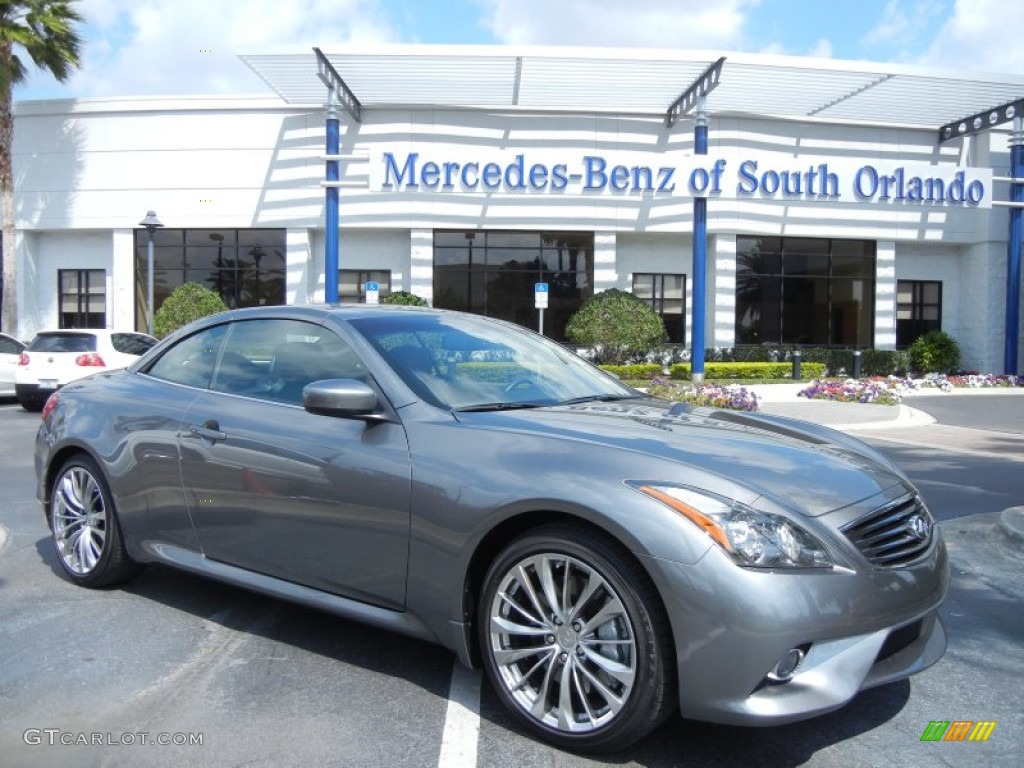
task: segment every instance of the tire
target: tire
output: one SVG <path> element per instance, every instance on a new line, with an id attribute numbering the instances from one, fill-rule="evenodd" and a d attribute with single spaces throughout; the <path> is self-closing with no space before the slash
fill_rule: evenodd
<path id="1" fill-rule="evenodd" d="M 124 546 L 113 498 L 105 478 L 94 460 L 85 454 L 79 454 L 66 460 L 56 475 L 50 490 L 48 513 L 52 539 L 61 567 L 70 580 L 84 587 L 96 588 L 109 586 L 127 581 L 137 573 L 138 567 L 128 556 Z"/>
<path id="2" fill-rule="evenodd" d="M 577 752 L 597 753 L 621 750 L 649 733 L 675 711 L 675 666 L 670 633 L 662 605 L 646 572 L 613 540 L 586 526 L 562 525 L 536 529 L 514 540 L 494 560 L 485 578 L 476 623 L 486 673 L 502 702 L 532 734 L 558 747 Z"/>
<path id="3" fill-rule="evenodd" d="M 19 402 L 23 409 L 29 412 L 41 412 L 43 408 L 44 403 L 39 401 L 38 399 L 24 398 L 19 398 Z"/>

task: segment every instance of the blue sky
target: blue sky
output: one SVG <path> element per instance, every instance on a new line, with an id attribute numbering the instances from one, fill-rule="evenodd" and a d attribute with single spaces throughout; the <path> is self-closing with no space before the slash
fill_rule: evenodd
<path id="1" fill-rule="evenodd" d="M 267 87 L 236 59 L 239 53 L 324 50 L 355 44 L 498 44 L 701 49 L 724 54 L 743 51 L 923 65 L 961 70 L 1024 74 L 1024 0 L 301 0 L 78 0 L 85 19 L 83 67 L 65 85 L 36 74 L 16 90 L 15 99 L 112 97 L 148 95 L 269 94 Z"/>

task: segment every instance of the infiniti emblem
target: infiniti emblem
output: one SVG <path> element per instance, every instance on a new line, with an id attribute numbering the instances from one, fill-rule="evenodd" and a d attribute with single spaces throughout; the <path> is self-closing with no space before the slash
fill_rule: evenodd
<path id="1" fill-rule="evenodd" d="M 915 514 L 907 521 L 906 530 L 917 539 L 922 541 L 928 538 L 930 530 L 930 522 L 923 515 Z"/>

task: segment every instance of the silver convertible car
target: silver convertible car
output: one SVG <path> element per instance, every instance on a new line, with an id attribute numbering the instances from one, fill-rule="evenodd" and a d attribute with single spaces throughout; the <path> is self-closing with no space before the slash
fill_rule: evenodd
<path id="1" fill-rule="evenodd" d="M 780 725 L 837 709 L 867 688 L 904 678 L 935 663 L 945 651 L 946 637 L 936 612 L 950 583 L 947 556 L 939 530 L 916 489 L 890 461 L 854 438 L 800 421 L 695 407 L 651 398 L 619 382 L 556 343 L 514 325 L 471 315 L 422 308 L 293 306 L 238 310 L 207 318 L 175 333 L 129 367 L 69 384 L 48 400 L 35 446 L 38 492 L 61 566 L 72 581 L 89 588 L 124 582 L 144 563 L 161 563 L 441 644 L 467 665 L 482 666 L 499 697 L 527 731 L 562 748 L 590 752 L 620 750 L 679 711 L 686 718 L 742 725 Z"/>

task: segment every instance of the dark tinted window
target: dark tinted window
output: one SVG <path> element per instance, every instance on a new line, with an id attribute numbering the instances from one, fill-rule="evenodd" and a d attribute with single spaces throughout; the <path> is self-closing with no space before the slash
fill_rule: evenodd
<path id="1" fill-rule="evenodd" d="M 150 349 L 155 345 L 156 340 L 150 337 L 141 334 L 129 333 L 116 333 L 111 336 L 112 346 L 117 352 L 140 356 Z"/>
<path id="2" fill-rule="evenodd" d="M 24 345 L 15 339 L 4 336 L 0 336 L 0 354 L 19 354 L 24 349 Z"/>
<path id="3" fill-rule="evenodd" d="M 36 352 L 70 352 L 79 353 L 97 351 L 97 340 L 94 334 L 68 333 L 47 333 L 37 335 L 30 345 L 29 351 Z"/>
<path id="4" fill-rule="evenodd" d="M 738 236 L 737 240 L 736 309 L 736 340 L 738 344 L 803 344 L 819 346 L 872 346 L 875 284 L 876 244 L 872 241 L 829 240 L 816 238 L 761 238 Z"/>
<path id="5" fill-rule="evenodd" d="M 593 263 L 594 237 L 592 233 L 574 232 L 484 231 L 475 230 L 456 231 L 434 230 L 434 264 L 433 305 L 439 308 L 455 309 L 507 320 L 529 328 L 537 328 L 539 319 L 534 297 L 536 283 L 548 283 L 549 290 L 544 322 L 544 333 L 555 340 L 564 340 L 567 321 L 593 293 Z"/>

